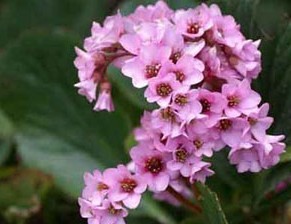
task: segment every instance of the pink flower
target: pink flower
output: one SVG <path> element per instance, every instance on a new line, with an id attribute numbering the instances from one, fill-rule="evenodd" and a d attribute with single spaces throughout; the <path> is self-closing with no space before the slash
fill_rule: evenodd
<path id="1" fill-rule="evenodd" d="M 285 152 L 286 145 L 279 141 L 282 141 L 285 137 L 286 136 L 282 135 L 277 136 L 267 135 L 265 140 L 263 144 L 261 144 L 261 147 L 263 147 L 263 152 L 260 156 L 261 163 L 263 168 L 266 169 L 267 169 L 277 164 L 280 160 L 280 155 L 284 152 Z"/>
<path id="2" fill-rule="evenodd" d="M 242 141 L 243 134 L 243 130 L 248 126 L 248 124 L 246 120 L 242 118 L 226 118 L 222 117 L 217 124 L 215 130 L 212 130 L 214 135 L 216 131 L 220 139 L 226 144 L 231 147 L 237 147 Z M 250 136 L 245 136 L 246 139 Z"/>
<path id="3" fill-rule="evenodd" d="M 132 175 L 126 167 L 122 165 L 120 165 L 115 169 L 108 169 L 106 173 L 105 179 L 106 183 L 110 186 L 110 189 L 108 193 L 108 197 L 111 202 L 118 202 L 122 201 L 125 206 L 131 209 L 133 209 L 137 208 L 140 202 L 141 198 L 141 194 L 145 192 L 147 185 L 146 183 L 140 176 L 136 175 Z"/>
<path id="4" fill-rule="evenodd" d="M 149 187 L 151 191 L 157 192 L 164 191 L 168 186 L 170 179 L 170 175 L 167 170 L 166 165 L 168 158 L 162 153 L 152 148 L 150 148 L 146 145 L 139 145 L 132 148 L 130 152 L 130 155 L 135 164 L 136 168 L 136 174 L 142 176 L 146 180 Z"/>
<path id="5" fill-rule="evenodd" d="M 238 147 L 231 150 L 229 154 L 230 163 L 237 165 L 238 172 L 247 172 L 245 171 L 258 172 L 263 169 L 267 169 L 274 165 L 278 163 L 280 159 L 280 155 L 284 152 L 285 144 L 280 142 L 285 136 L 267 136 L 267 140 L 263 143 L 258 142 L 254 141 L 253 143 L 243 143 Z"/>
<path id="6" fill-rule="evenodd" d="M 214 172 L 210 169 L 208 168 L 212 165 L 210 163 L 202 161 L 201 158 L 197 157 L 195 157 L 195 159 L 193 162 L 193 164 L 190 178 L 190 182 L 193 183 L 196 181 L 198 181 L 204 183 L 206 180 L 206 178 L 214 174 Z"/>
<path id="7" fill-rule="evenodd" d="M 119 41 L 123 48 L 129 52 L 134 55 L 138 55 L 139 54 L 142 47 L 146 45 L 160 44 L 161 41 L 164 36 L 166 31 L 170 25 L 169 23 L 154 23 L 146 22 L 148 23 L 144 23 L 137 25 L 133 26 L 134 31 L 122 35 Z"/>
<path id="8" fill-rule="evenodd" d="M 170 58 L 172 63 L 176 64 L 180 58 L 187 55 L 192 57 L 193 59 L 205 46 L 205 41 L 202 39 L 196 42 L 184 42 L 184 39 L 175 26 L 167 25 L 169 26 L 166 26 L 163 34 L 164 34 L 161 40 L 161 44 L 162 44 L 171 48 L 171 54 Z"/>
<path id="9" fill-rule="evenodd" d="M 189 177 L 192 173 L 192 168 L 197 159 L 193 154 L 193 145 L 189 142 L 186 140 L 182 138 L 178 138 L 176 141 L 176 146 L 174 150 L 172 152 L 172 157 L 167 163 L 167 168 L 172 171 L 179 171 L 183 177 Z"/>
<path id="10" fill-rule="evenodd" d="M 96 92 L 97 86 L 101 76 L 96 69 L 101 66 L 105 63 L 105 59 L 103 55 L 98 53 L 93 54 L 87 53 L 78 48 L 75 48 L 76 54 L 77 52 L 77 57 L 74 62 L 75 65 L 78 70 L 78 75 L 80 82 L 79 82 L 74 86 L 78 88 L 79 88 L 78 93 L 85 96 L 89 102 L 91 102 L 96 99 Z"/>
<path id="11" fill-rule="evenodd" d="M 169 61 L 169 63 L 163 67 L 162 72 L 165 73 L 174 73 L 176 77 L 176 80 L 186 86 L 189 86 L 200 83 L 203 79 L 204 78 L 202 73 L 204 69 L 204 65 L 200 60 L 196 59 L 187 54 L 183 56 L 178 60 L 177 60 L 175 64 L 174 63 Z"/>
<path id="12" fill-rule="evenodd" d="M 208 30 L 213 26 L 213 22 L 210 17 L 205 10 L 201 7 L 197 7 L 196 9 L 188 9 L 187 11 L 183 10 L 178 10 L 175 14 L 174 18 L 174 22 L 177 27 L 178 30 L 184 35 L 190 38 L 195 38 L 200 37 Z"/>
<path id="13" fill-rule="evenodd" d="M 88 53 L 76 47 L 75 50 L 77 56 L 74 62 L 75 67 L 78 69 L 78 74 L 80 81 L 84 81 L 90 79 L 91 79 L 92 76 L 96 67 L 95 63 L 96 61 L 94 56 L 93 55 L 93 54 Z"/>
<path id="14" fill-rule="evenodd" d="M 213 92 L 211 92 L 205 89 L 199 89 L 199 94 L 198 99 L 200 102 L 202 106 L 202 114 L 206 115 L 208 119 L 205 119 L 205 124 L 209 127 L 211 127 L 215 125 L 218 120 L 222 115 L 223 111 L 226 106 L 227 102 L 225 98 L 219 93 Z"/>
<path id="15" fill-rule="evenodd" d="M 181 120 L 177 114 L 177 111 L 170 107 L 159 109 L 153 111 L 152 114 L 152 122 L 151 122 L 153 130 L 159 130 L 163 135 L 163 137 L 167 137 L 170 136 L 173 138 L 184 134 L 185 132 L 184 128 L 181 123 Z"/>
<path id="16" fill-rule="evenodd" d="M 211 135 L 211 133 L 207 132 L 202 134 L 198 134 L 193 126 L 194 125 L 189 125 L 189 127 L 187 129 L 187 134 L 189 138 L 189 141 L 191 141 L 193 145 L 192 144 L 193 150 L 193 154 L 198 157 L 204 156 L 211 157 L 213 154 L 213 150 L 217 151 L 222 148 L 221 147 L 218 143 Z"/>
<path id="17" fill-rule="evenodd" d="M 273 118 L 269 117 L 267 117 L 269 109 L 269 104 L 265 103 L 255 112 L 250 113 L 247 119 L 249 123 L 249 125 L 244 131 L 244 133 L 248 133 L 250 131 L 255 138 L 259 141 L 263 142 L 266 136 L 266 130 L 270 127 L 273 122 Z"/>
<path id="18" fill-rule="evenodd" d="M 130 20 L 134 23 L 149 22 L 154 21 L 160 19 L 168 19 L 172 16 L 173 12 L 164 1 L 159 1 L 154 5 L 150 5 L 146 7 L 142 6 L 140 6 L 136 9 L 134 13 L 133 13 L 128 16 Z"/>
<path id="19" fill-rule="evenodd" d="M 87 200 L 82 198 L 78 198 L 78 203 L 80 207 L 80 213 L 82 218 L 94 218 L 93 210 L 92 205 L 92 203 Z M 95 218 L 98 219 L 98 217 Z"/>
<path id="20" fill-rule="evenodd" d="M 74 85 L 75 87 L 79 88 L 78 93 L 81 95 L 85 96 L 89 102 L 91 102 L 96 99 L 96 94 L 97 84 L 93 79 L 89 79 L 78 83 Z"/>
<path id="21" fill-rule="evenodd" d="M 241 144 L 238 148 L 234 148 L 230 151 L 229 155 L 230 163 L 233 164 L 237 165 L 237 169 L 239 173 L 245 172 L 248 171 L 255 172 L 259 172 L 262 168 L 260 162 L 259 154 L 261 153 L 260 150 L 259 145 L 253 145 L 249 143 L 243 143 L 245 144 Z"/>
<path id="22" fill-rule="evenodd" d="M 167 47 L 160 47 L 156 45 L 151 45 L 149 46 L 143 46 L 138 56 L 131 59 L 126 62 L 122 69 L 122 72 L 124 75 L 132 78 L 132 82 L 135 87 L 140 88 L 144 87 L 148 84 L 149 80 L 159 75 L 160 70 L 163 65 L 169 58 L 171 54 L 171 49 Z"/>
<path id="23" fill-rule="evenodd" d="M 100 171 L 96 170 L 92 173 L 94 174 L 86 173 L 85 172 L 84 177 L 85 187 L 82 193 L 82 198 L 87 201 L 93 206 L 99 206 L 102 202 L 102 201 L 108 193 L 109 187 L 105 182 L 104 178 Z"/>
<path id="24" fill-rule="evenodd" d="M 177 110 L 177 113 L 180 119 L 183 120 L 182 125 L 190 123 L 193 119 L 205 117 L 205 115 L 201 115 L 202 110 L 202 106 L 200 102 L 198 100 L 198 92 L 199 91 L 195 90 L 186 91 L 182 89 L 181 89 L 175 93 L 173 97 L 172 107 Z"/>
<path id="25" fill-rule="evenodd" d="M 99 93 L 98 99 L 95 105 L 94 110 L 98 111 L 102 110 L 106 110 L 110 112 L 113 111 L 114 111 L 114 105 L 111 97 L 111 93 L 108 91 L 103 90 L 100 94 Z"/>
<path id="26" fill-rule="evenodd" d="M 232 16 L 226 16 L 218 15 L 214 17 L 213 18 L 214 24 L 212 32 L 211 31 L 213 41 L 217 41 L 219 44 L 223 44 L 227 46 L 232 48 L 233 47 L 238 43 L 243 41 L 244 37 L 240 31 L 240 26 L 237 24 Z"/>
<path id="27" fill-rule="evenodd" d="M 247 40 L 238 43 L 233 50 L 233 54 L 229 59 L 230 64 L 244 77 L 248 78 L 249 79 L 254 78 L 258 78 L 257 77 L 261 70 L 261 54 L 258 48 L 260 41 L 261 40 L 254 42 L 251 40 Z"/>
<path id="28" fill-rule="evenodd" d="M 237 84 L 227 84 L 223 85 L 222 90 L 222 94 L 226 97 L 228 102 L 226 107 L 224 111 L 227 116 L 232 117 L 238 117 L 242 114 L 248 115 L 251 112 L 256 110 L 261 100 L 261 99 L 260 95 L 251 89 L 249 81 L 245 80 L 243 80 L 243 81 Z"/>
<path id="29" fill-rule="evenodd" d="M 147 101 L 151 103 L 156 102 L 162 107 L 166 107 L 169 106 L 172 96 L 177 90 L 181 88 L 188 89 L 187 87 L 183 87 L 176 79 L 176 78 L 175 74 L 169 74 L 165 76 L 158 76 L 150 80 L 149 85 L 144 94 L 147 99 Z"/>
<path id="30" fill-rule="evenodd" d="M 126 209 L 121 206 L 123 205 L 116 203 L 110 202 L 109 200 L 105 200 L 103 203 L 102 207 L 96 209 L 97 217 L 99 214 L 100 220 L 100 222 L 99 223 L 97 222 L 96 224 L 125 224 L 124 218 L 128 215 L 128 213 Z"/>
<path id="31" fill-rule="evenodd" d="M 84 47 L 86 51 L 90 52 L 94 52 L 98 50 L 101 50 L 105 48 L 110 47 L 114 44 L 118 42 L 120 36 L 124 31 L 124 22 L 123 18 L 119 12 L 115 15 L 106 18 L 103 28 L 99 23 L 94 22 L 92 26 L 91 32 L 91 36 L 85 39 L 84 43 Z"/>

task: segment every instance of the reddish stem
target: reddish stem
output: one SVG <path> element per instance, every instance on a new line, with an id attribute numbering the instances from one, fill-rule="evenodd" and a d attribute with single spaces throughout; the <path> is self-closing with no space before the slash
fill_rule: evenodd
<path id="1" fill-rule="evenodd" d="M 188 200 L 178 192 L 171 187 L 168 187 L 167 190 L 172 196 L 187 208 L 194 213 L 198 214 L 202 212 L 202 210 L 200 206 L 194 204 L 190 201 Z"/>

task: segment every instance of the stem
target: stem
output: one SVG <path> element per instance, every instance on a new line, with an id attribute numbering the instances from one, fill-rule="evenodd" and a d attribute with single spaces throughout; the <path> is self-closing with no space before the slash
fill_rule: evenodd
<path id="1" fill-rule="evenodd" d="M 197 187 L 195 183 L 191 185 L 191 189 L 195 198 L 197 199 L 195 200 L 199 200 L 199 199 L 201 195 L 200 192 Z"/>
<path id="2" fill-rule="evenodd" d="M 184 181 L 188 188 L 190 188 L 194 198 L 195 198 L 195 200 L 199 201 L 200 195 L 201 195 L 200 192 L 197 187 L 195 183 L 191 184 L 188 180 L 187 178 L 183 178 Z"/>
<path id="3" fill-rule="evenodd" d="M 169 186 L 167 189 L 168 192 L 177 200 L 187 208 L 194 213 L 198 214 L 202 212 L 202 210 L 200 206 L 194 204 L 190 201 L 188 200 L 178 192 L 171 187 Z"/>

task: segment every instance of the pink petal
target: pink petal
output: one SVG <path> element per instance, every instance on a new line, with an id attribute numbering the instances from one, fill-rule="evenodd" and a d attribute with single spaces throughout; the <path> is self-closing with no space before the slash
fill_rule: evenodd
<path id="1" fill-rule="evenodd" d="M 123 200 L 124 205 L 130 209 L 134 209 L 137 208 L 140 203 L 141 199 L 141 195 L 139 194 L 131 194 L 131 195 L 127 197 L 127 198 Z"/>

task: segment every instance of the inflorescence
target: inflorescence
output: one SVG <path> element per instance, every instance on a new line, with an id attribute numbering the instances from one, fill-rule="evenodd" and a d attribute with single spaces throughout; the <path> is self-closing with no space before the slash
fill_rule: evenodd
<path id="1" fill-rule="evenodd" d="M 206 178 L 214 174 L 210 162 L 204 161 L 216 152 L 230 148 L 228 157 L 231 164 L 236 165 L 238 172 L 258 172 L 278 163 L 280 154 L 284 152 L 285 144 L 280 142 L 285 136 L 273 136 L 265 133 L 274 121 L 268 115 L 269 107 L 267 103 L 261 105 L 261 96 L 251 88 L 251 83 L 261 71 L 261 54 L 258 48 L 260 42 L 246 39 L 232 16 L 224 16 L 217 5 L 208 6 L 203 4 L 193 9 L 172 11 L 163 1 L 159 1 L 154 5 L 138 7 L 135 12 L 127 16 L 123 16 L 119 13 L 106 19 L 103 25 L 93 22 L 92 35 L 84 40 L 84 51 L 76 47 L 77 57 L 75 61 L 80 82 L 75 85 L 90 102 L 95 102 L 94 110 L 104 110 L 113 111 L 114 107 L 111 97 L 111 85 L 106 75 L 108 66 L 112 65 L 120 69 L 123 75 L 131 78 L 134 88 L 145 88 L 144 96 L 149 103 L 155 103 L 160 107 L 152 111 L 146 111 L 141 119 L 141 127 L 135 129 L 134 133 L 137 145 L 130 150 L 131 162 L 129 166 L 120 165 L 115 168 L 106 169 L 102 174 L 99 170 L 84 175 L 85 187 L 79 201 L 82 217 L 87 218 L 90 224 L 122 224 L 128 213 L 126 209 L 135 209 L 140 203 L 142 194 L 147 190 L 152 191 L 157 199 L 166 201 L 175 205 L 183 204 L 192 210 L 199 212 L 200 208 L 185 199 L 191 197 L 191 187 L 196 181 L 205 182 Z"/>

